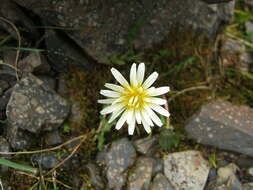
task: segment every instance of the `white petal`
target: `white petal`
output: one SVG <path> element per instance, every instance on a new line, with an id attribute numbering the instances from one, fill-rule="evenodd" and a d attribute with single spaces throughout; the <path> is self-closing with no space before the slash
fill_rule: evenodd
<path id="1" fill-rule="evenodd" d="M 111 117 L 108 122 L 109 123 L 110 123 L 116 119 L 125 109 L 124 106 L 123 108 L 116 110 L 113 112 Z"/>
<path id="2" fill-rule="evenodd" d="M 160 106 L 155 104 L 149 104 L 149 105 L 152 109 L 160 114 L 165 116 L 168 117 L 170 116 L 170 114 L 167 110 Z"/>
<path id="3" fill-rule="evenodd" d="M 150 117 L 146 111 L 145 110 L 141 110 L 142 122 L 144 120 L 149 124 L 147 125 L 153 126 L 154 126 L 154 125 L 151 119 L 150 118 Z"/>
<path id="4" fill-rule="evenodd" d="M 128 127 L 128 131 L 129 135 L 133 135 L 135 128 L 135 117 L 133 117 L 133 119 L 129 125 Z"/>
<path id="5" fill-rule="evenodd" d="M 144 106 L 144 108 L 147 112 L 151 118 L 157 126 L 161 127 L 163 124 L 160 119 L 149 106 L 145 105 L 147 106 Z"/>
<path id="6" fill-rule="evenodd" d="M 112 99 L 102 99 L 98 100 L 98 103 L 103 104 L 111 104 L 117 99 L 114 98 L 110 98 Z"/>
<path id="7" fill-rule="evenodd" d="M 136 70 L 136 64 L 134 64 L 136 63 L 132 64 L 130 72 L 130 82 L 133 86 L 137 86 L 138 82 L 137 83 Z"/>
<path id="8" fill-rule="evenodd" d="M 129 115 L 127 119 L 127 123 L 129 124 L 133 121 L 134 117 L 134 110 L 132 109 L 129 110 Z"/>
<path id="9" fill-rule="evenodd" d="M 163 105 L 167 103 L 167 100 L 166 99 L 158 98 L 145 98 L 145 101 L 151 103 L 161 105 Z"/>
<path id="10" fill-rule="evenodd" d="M 99 113 L 102 115 L 103 115 L 113 112 L 117 110 L 119 110 L 125 106 L 124 104 L 114 104 L 116 105 L 112 105 L 105 108 Z"/>
<path id="11" fill-rule="evenodd" d="M 157 72 L 153 72 L 145 81 L 142 86 L 145 90 L 146 89 L 150 87 L 155 81 L 158 77 L 158 73 Z"/>
<path id="12" fill-rule="evenodd" d="M 164 94 L 165 94 L 170 91 L 170 87 L 160 87 L 158 88 L 154 88 L 156 89 L 152 91 L 147 95 L 152 96 L 158 96 Z"/>
<path id="13" fill-rule="evenodd" d="M 117 123 L 115 128 L 118 130 L 122 127 L 126 120 L 127 120 L 129 112 L 127 109 L 121 116 Z"/>
<path id="14" fill-rule="evenodd" d="M 106 83 L 105 86 L 106 87 L 114 91 L 120 92 L 124 92 L 125 91 L 124 88 L 118 85 L 113 84 L 109 83 Z"/>
<path id="15" fill-rule="evenodd" d="M 124 97 L 118 97 L 120 98 L 115 98 L 113 102 L 112 101 L 112 105 L 118 103 L 122 102 L 124 99 Z"/>
<path id="16" fill-rule="evenodd" d="M 140 63 L 138 67 L 137 73 L 137 77 L 138 85 L 141 85 L 143 81 L 145 73 L 145 64 L 144 63 Z"/>
<path id="17" fill-rule="evenodd" d="M 125 78 L 123 76 L 117 69 L 113 68 L 112 67 L 111 71 L 114 77 L 121 85 L 125 87 L 129 86 L 129 84 Z"/>
<path id="18" fill-rule="evenodd" d="M 142 120 L 142 123 L 144 128 L 147 133 L 150 133 L 151 132 L 151 128 L 150 127 L 146 122 L 145 120 Z"/>
<path id="19" fill-rule="evenodd" d="M 120 96 L 120 93 L 114 91 L 108 90 L 101 90 L 100 93 L 102 95 L 109 97 L 115 98 Z"/>
<path id="20" fill-rule="evenodd" d="M 136 123 L 137 122 L 139 124 L 141 124 L 141 117 L 140 110 L 136 109 L 138 110 L 135 110 Z"/>

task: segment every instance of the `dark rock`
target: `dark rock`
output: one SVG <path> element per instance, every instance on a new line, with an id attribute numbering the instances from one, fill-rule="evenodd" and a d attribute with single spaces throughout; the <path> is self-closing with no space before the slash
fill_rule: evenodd
<path id="1" fill-rule="evenodd" d="M 59 94 L 64 97 L 68 97 L 68 88 L 67 84 L 66 73 L 61 72 L 58 76 L 57 79 L 58 79 L 57 82 L 58 80 L 57 90 L 56 90 L 58 94 Z"/>
<path id="2" fill-rule="evenodd" d="M 112 143 L 111 147 L 106 155 L 106 176 L 108 181 L 108 185 L 110 189 L 111 188 L 119 190 L 125 185 L 127 175 L 126 171 L 129 167 L 133 165 L 136 157 L 136 152 L 133 145 L 132 144 L 127 138 L 123 138 Z"/>
<path id="3" fill-rule="evenodd" d="M 52 77 L 45 75 L 41 75 L 37 76 L 39 79 L 43 81 L 45 85 L 47 85 L 50 89 L 55 90 L 56 88 L 56 80 Z"/>
<path id="4" fill-rule="evenodd" d="M 90 179 L 91 177 L 91 184 L 98 190 L 104 190 L 105 184 L 104 186 L 104 182 L 100 174 L 100 170 L 98 166 L 92 163 L 88 163 L 86 166 L 87 170 L 88 168 Z"/>
<path id="5" fill-rule="evenodd" d="M 136 162 L 135 167 L 131 170 L 129 174 L 128 179 L 127 189 L 130 190 L 148 190 L 149 188 L 150 183 L 152 175 L 154 165 L 155 161 L 153 158 L 145 157 L 139 157 Z"/>
<path id="6" fill-rule="evenodd" d="M 202 0 L 205 2 L 209 4 L 215 4 L 222 3 L 226 3 L 231 1 L 233 0 Z"/>
<path id="7" fill-rule="evenodd" d="M 43 153 L 41 154 L 37 154 L 32 156 L 31 160 L 39 165 L 44 169 L 51 169 L 57 165 L 59 161 L 58 160 L 55 154 L 51 153 L 49 154 Z"/>
<path id="8" fill-rule="evenodd" d="M 55 131 L 47 132 L 44 137 L 45 139 L 45 144 L 48 146 L 55 146 L 61 144 L 63 141 L 60 135 L 58 130 L 53 130 Z"/>
<path id="9" fill-rule="evenodd" d="M 135 142 L 134 140 L 134 144 L 136 148 L 136 150 L 140 153 L 141 153 L 145 155 L 150 155 L 154 154 L 155 150 L 154 151 L 154 146 L 158 144 L 158 140 L 156 136 L 154 136 L 150 137 L 152 136 L 136 140 Z"/>
<path id="10" fill-rule="evenodd" d="M 96 163 L 100 166 L 105 166 L 107 162 L 106 160 L 107 154 L 107 153 L 109 150 L 108 146 L 107 148 L 106 146 L 102 151 L 98 152 L 96 156 Z"/>
<path id="11" fill-rule="evenodd" d="M 191 28 L 196 36 L 204 36 L 208 37 L 216 35 L 224 23 L 228 23 L 233 18 L 234 0 L 228 3 L 224 3 L 209 5 L 201 0 L 185 0 L 183 4 L 177 0 L 137 1 L 122 1 L 110 0 L 105 3 L 104 1 L 67 1 L 61 0 L 57 1 L 45 0 L 37 0 L 36 2 L 29 0 L 15 0 L 19 5 L 23 6 L 39 15 L 45 22 L 55 26 L 70 27 L 76 28 L 79 30 L 66 30 L 65 32 L 71 38 L 89 55 L 101 63 L 108 63 L 110 58 L 121 53 L 126 53 L 129 49 L 129 45 L 133 44 L 135 49 L 140 50 L 146 50 L 154 45 L 162 42 L 168 38 L 171 29 L 181 27 L 180 31 L 187 33 Z"/>
<path id="12" fill-rule="evenodd" d="M 150 188 L 150 190 L 174 190 L 173 186 L 169 183 L 168 179 L 161 173 L 158 173 L 155 177 Z"/>
<path id="13" fill-rule="evenodd" d="M 211 168 L 209 172 L 208 179 L 210 181 L 214 180 L 217 176 L 217 169 L 215 168 Z"/>
<path id="14" fill-rule="evenodd" d="M 208 176 L 209 170 L 209 164 L 202 156 L 200 152 L 196 151 L 186 151 L 184 152 L 180 152 L 169 154 L 165 157 L 164 158 L 164 172 L 169 181 L 175 189 L 176 190 L 186 190 L 190 189 L 199 190 L 203 190 Z"/>
<path id="15" fill-rule="evenodd" d="M 8 90 L 9 85 L 6 81 L 0 80 L 0 97 L 7 88 Z"/>
<path id="16" fill-rule="evenodd" d="M 63 165 L 63 168 L 67 171 L 73 171 L 77 170 L 80 166 L 81 163 L 80 162 L 79 155 L 77 153 L 73 154 Z M 63 156 L 62 154 L 60 159 L 62 160 L 66 158 L 71 154 L 68 153 L 64 153 Z"/>
<path id="17" fill-rule="evenodd" d="M 240 155 L 236 161 L 236 163 L 240 168 L 245 169 L 249 168 L 253 166 L 253 158 L 251 157 L 247 157 L 249 156 L 242 155 L 241 157 Z"/>
<path id="18" fill-rule="evenodd" d="M 21 80 L 14 86 L 12 94 L 6 110 L 7 117 L 10 124 L 19 128 L 27 130 L 31 132 L 36 133 L 40 132 L 41 130 L 46 131 L 50 131 L 59 127 L 63 122 L 67 116 L 69 111 L 69 107 L 66 101 L 58 95 L 52 90 L 47 87 L 44 83 L 33 75 L 29 75 Z"/>
<path id="19" fill-rule="evenodd" d="M 162 159 L 155 159 L 155 161 L 153 171 L 152 176 L 154 176 L 158 173 L 162 173 L 164 170 L 164 163 Z"/>
<path id="20" fill-rule="evenodd" d="M 0 110 L 5 110 L 11 96 L 12 91 L 12 87 L 11 89 L 8 89 L 8 90 L 4 92 L 2 96 L 0 96 Z"/>
<path id="21" fill-rule="evenodd" d="M 85 56 L 84 52 L 82 52 L 76 44 L 71 41 L 66 37 L 65 36 L 57 35 L 55 31 L 51 30 L 46 32 L 46 37 L 45 39 L 48 52 L 48 57 L 50 60 L 52 65 L 58 72 L 61 71 L 68 71 L 70 65 L 74 65 L 83 67 L 87 69 L 90 65 L 90 64 L 86 57 Z"/>
<path id="22" fill-rule="evenodd" d="M 7 139 L 13 149 L 17 151 L 20 150 L 28 149 L 32 143 L 35 138 L 30 132 L 19 129 L 15 126 L 7 124 L 9 125 L 6 126 L 7 134 Z"/>
<path id="23" fill-rule="evenodd" d="M 218 100 L 202 106 L 199 112 L 192 116 L 187 122 L 186 129 L 188 136 L 195 139 L 200 143 L 214 146 L 222 149 L 229 150 L 245 154 L 253 157 L 253 131 L 252 127 L 253 123 L 253 110 L 246 106 L 237 106 L 222 100 Z"/>
<path id="24" fill-rule="evenodd" d="M 46 57 L 38 52 L 32 52 L 26 57 L 20 61 L 18 65 L 20 70 L 21 70 L 23 76 L 25 76 L 30 73 L 43 74 L 49 74 L 50 70 L 51 70 L 50 66 L 47 61 L 46 58 Z"/>
<path id="25" fill-rule="evenodd" d="M 0 136 L 0 152 L 10 152 L 11 150 L 10 145 L 4 137 Z M 4 154 L 1 154 L 1 157 L 9 157 L 9 155 L 7 154 L 8 155 Z"/>
<path id="26" fill-rule="evenodd" d="M 251 0 L 244 0 L 245 8 L 247 11 L 252 11 L 253 9 L 253 1 Z"/>
<path id="27" fill-rule="evenodd" d="M 81 106 L 80 102 L 72 102 L 71 107 L 70 116 L 69 114 L 68 121 L 72 124 L 78 128 L 78 126 L 82 125 L 83 119 L 83 111 L 81 110 Z"/>

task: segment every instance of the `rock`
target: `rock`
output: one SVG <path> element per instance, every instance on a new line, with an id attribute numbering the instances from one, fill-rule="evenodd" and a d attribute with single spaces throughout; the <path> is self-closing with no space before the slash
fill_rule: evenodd
<path id="1" fill-rule="evenodd" d="M 45 137 L 45 144 L 48 146 L 55 146 L 60 144 L 64 142 L 63 141 L 60 135 L 58 130 L 53 130 L 55 131 L 48 132 L 46 133 L 44 137 Z"/>
<path id="2" fill-rule="evenodd" d="M 107 154 L 106 155 L 106 175 L 108 182 L 108 187 L 117 190 L 123 189 L 122 188 L 125 184 L 127 175 L 126 170 L 133 165 L 136 157 L 136 152 L 133 145 L 132 144 L 127 138 L 123 138 L 113 142 Z"/>
<path id="3" fill-rule="evenodd" d="M 223 149 L 237 152 L 245 154 L 253 157 L 253 140 L 253 131 L 252 127 L 253 123 L 253 110 L 246 106 L 237 106 L 230 103 L 226 101 L 221 100 L 217 100 L 201 107 L 200 111 L 193 115 L 188 121 L 185 128 L 187 133 L 189 137 L 195 139 L 200 143 L 214 146 Z"/>
<path id="4" fill-rule="evenodd" d="M 151 155 L 153 154 L 155 150 L 154 151 L 154 146 L 158 144 L 158 140 L 156 136 L 148 136 L 148 137 L 136 140 L 134 142 L 135 147 L 138 152 L 145 155 Z"/>
<path id="5" fill-rule="evenodd" d="M 0 96 L 3 94 L 6 89 L 8 89 L 9 85 L 6 81 L 2 80 L 0 80 Z"/>
<path id="6" fill-rule="evenodd" d="M 58 94 L 59 94 L 63 97 L 67 97 L 69 96 L 68 92 L 68 88 L 67 83 L 68 82 L 66 78 L 66 73 L 61 72 L 61 74 L 60 72 L 57 78 L 58 83 L 57 88 L 56 90 Z"/>
<path id="7" fill-rule="evenodd" d="M 222 3 L 226 3 L 231 1 L 233 0 L 202 0 L 205 2 L 209 4 L 215 4 Z"/>
<path id="8" fill-rule="evenodd" d="M 243 190 L 253 190 L 253 183 L 245 183 L 247 184 L 243 184 Z"/>
<path id="9" fill-rule="evenodd" d="M 48 153 L 43 153 L 41 154 L 37 154 L 32 156 L 31 160 L 33 161 L 31 162 L 36 162 L 39 166 L 40 164 L 43 169 L 51 169 L 57 165 L 59 161 L 58 160 L 56 157 L 57 156 L 53 153 L 47 154 Z"/>
<path id="10" fill-rule="evenodd" d="M 12 125 L 25 130 L 29 131 L 33 133 L 39 133 L 41 130 L 46 131 L 50 131 L 59 127 L 63 122 L 66 118 L 69 112 L 69 106 L 65 100 L 58 95 L 52 90 L 47 87 L 44 83 L 33 75 L 29 75 L 29 76 L 22 79 L 14 86 L 12 94 L 7 106 L 6 115 L 7 113 L 8 122 Z"/>
<path id="11" fill-rule="evenodd" d="M 32 52 L 26 57 L 20 61 L 18 65 L 20 70 L 21 70 L 23 76 L 25 76 L 30 73 L 43 74 L 47 74 L 50 72 L 51 68 L 46 59 L 46 57 L 38 52 Z"/>
<path id="12" fill-rule="evenodd" d="M 247 173 L 252 176 L 253 176 L 253 167 L 249 167 L 251 168 L 248 168 Z"/>
<path id="13" fill-rule="evenodd" d="M 10 152 L 11 150 L 11 149 L 10 145 L 4 137 L 0 136 L 0 152 Z M 8 157 L 11 155 L 6 154 L 8 155 L 4 154 L 1 154 L 1 157 Z"/>
<path id="14" fill-rule="evenodd" d="M 253 22 L 251 21 L 247 21 L 245 24 L 246 33 L 252 33 L 253 31 Z"/>
<path id="15" fill-rule="evenodd" d="M 72 128 L 75 130 L 75 128 L 80 128 L 81 124 L 82 126 L 83 118 L 83 111 L 82 111 L 80 102 L 72 102 L 71 105 L 71 109 L 70 114 L 68 118 L 68 121 L 75 126 L 77 126 Z M 77 130 L 78 132 L 78 129 Z"/>
<path id="16" fill-rule="evenodd" d="M 244 0 L 245 8 L 247 11 L 252 11 L 253 9 L 253 4 L 252 0 Z"/>
<path id="17" fill-rule="evenodd" d="M 47 87 L 53 90 L 57 89 L 56 88 L 56 80 L 52 77 L 45 75 L 40 75 L 36 77 L 40 78 L 39 79 L 43 81 L 46 86 L 47 84 Z"/>
<path id="18" fill-rule="evenodd" d="M 154 166 L 155 162 L 156 161 L 152 158 L 146 157 L 139 157 L 136 162 L 136 163 L 135 167 L 131 170 L 129 174 L 128 179 L 127 189 L 130 190 L 148 190 L 149 188 L 150 183 Z"/>
<path id="19" fill-rule="evenodd" d="M 162 159 L 155 159 L 155 161 L 153 171 L 152 176 L 154 176 L 158 173 L 162 173 L 164 170 L 164 163 Z"/>
<path id="20" fill-rule="evenodd" d="M 174 189 L 171 184 L 170 184 L 168 180 L 162 173 L 158 173 L 155 177 L 151 185 L 150 190 L 174 190 Z"/>
<path id="21" fill-rule="evenodd" d="M 208 176 L 209 170 L 209 165 L 207 161 L 202 157 L 200 152 L 196 151 L 187 151 L 183 152 L 179 152 L 170 154 L 164 157 L 164 171 L 165 175 L 175 189 L 176 190 L 187 190 L 191 189 L 198 190 L 203 190 Z"/>
<path id="22" fill-rule="evenodd" d="M 217 174 L 217 169 L 215 168 L 211 168 L 209 172 L 208 179 L 210 181 L 214 180 L 215 178 L 216 180 Z"/>
<path id="23" fill-rule="evenodd" d="M 2 96 L 0 96 L 0 108 L 1 112 L 3 110 L 5 110 L 11 96 L 12 90 L 12 88 L 8 89 L 8 90 L 4 92 Z"/>
<path id="24" fill-rule="evenodd" d="M 172 29 L 177 28 L 181 28 L 178 34 L 187 33 L 191 29 L 197 37 L 204 36 L 210 38 L 218 33 L 224 24 L 229 22 L 233 19 L 234 1 L 224 3 L 209 5 L 201 0 L 185 0 L 183 4 L 177 0 L 137 1 L 122 1 L 110 0 L 105 3 L 104 1 L 67 1 L 61 0 L 57 1 L 45 0 L 37 0 L 36 2 L 29 0 L 15 0 L 15 2 L 29 10 L 34 12 L 42 18 L 47 25 L 76 28 L 79 30 L 69 30 L 63 31 L 72 39 L 92 58 L 101 63 L 107 63 L 114 57 L 120 54 L 129 52 L 129 44 L 134 46 L 137 51 L 143 51 L 147 49 L 152 48 L 154 44 L 159 44 L 167 39 Z"/>
<path id="25" fill-rule="evenodd" d="M 252 157 L 244 156 L 246 155 L 242 155 L 238 157 L 236 161 L 236 164 L 240 167 L 238 168 L 247 169 L 253 166 L 253 159 Z"/>
<path id="26" fill-rule="evenodd" d="M 100 170 L 98 166 L 92 163 L 88 163 L 86 166 L 87 170 L 88 169 L 91 182 L 92 185 L 98 190 L 104 190 L 105 184 L 104 186 L 104 182 L 101 176 L 100 175 Z"/>
<path id="27" fill-rule="evenodd" d="M 240 65 L 239 70 L 245 72 L 250 72 L 251 68 L 253 65 L 253 52 L 246 52 L 242 53 L 239 57 L 239 62 L 240 60 L 239 67 Z"/>
<path id="28" fill-rule="evenodd" d="M 79 168 L 81 163 L 80 160 L 79 156 L 76 152 L 75 154 L 71 156 L 72 157 L 68 159 L 63 165 L 63 169 L 67 171 L 73 171 L 73 172 Z M 69 153 L 64 153 L 63 155 L 62 153 L 60 160 L 62 160 L 68 157 L 69 155 Z"/>
<path id="29" fill-rule="evenodd" d="M 19 129 L 15 126 L 7 124 L 6 128 L 7 134 L 7 139 L 13 149 L 17 151 L 27 149 L 31 146 L 32 142 L 34 141 L 36 137 L 29 132 L 21 129 Z"/>
<path id="30" fill-rule="evenodd" d="M 74 65 L 86 68 L 86 69 L 90 67 L 90 64 L 85 55 L 79 47 L 65 36 L 59 35 L 57 35 L 55 31 L 51 30 L 47 30 L 49 31 L 46 31 L 46 36 L 45 40 L 48 52 L 48 58 L 50 59 L 51 63 L 55 70 L 67 72 L 69 68 L 70 65 Z"/>

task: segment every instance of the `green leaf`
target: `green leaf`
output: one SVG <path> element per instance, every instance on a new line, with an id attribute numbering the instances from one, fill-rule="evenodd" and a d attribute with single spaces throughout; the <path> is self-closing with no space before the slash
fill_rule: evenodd
<path id="1" fill-rule="evenodd" d="M 173 148 L 177 148 L 179 145 L 181 140 L 181 136 L 180 134 L 176 134 L 172 129 L 163 129 L 160 134 L 159 140 L 159 144 L 161 148 L 165 151 L 168 151 L 172 149 Z"/>
<path id="2" fill-rule="evenodd" d="M 16 169 L 19 169 L 20 170 L 29 172 L 37 174 L 35 173 L 37 173 L 37 169 L 35 168 L 33 168 L 29 166 L 18 164 L 14 162 L 8 160 L 4 158 L 0 158 L 0 164 L 6 166 Z"/>

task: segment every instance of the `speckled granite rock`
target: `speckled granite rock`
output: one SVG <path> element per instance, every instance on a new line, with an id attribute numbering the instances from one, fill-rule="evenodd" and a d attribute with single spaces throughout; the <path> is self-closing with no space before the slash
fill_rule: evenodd
<path id="1" fill-rule="evenodd" d="M 122 53 L 126 53 L 129 48 L 129 44 L 133 44 L 135 49 L 142 51 L 152 47 L 155 44 L 162 42 L 168 37 L 169 33 L 172 28 L 181 28 L 183 33 L 192 29 L 198 36 L 204 36 L 209 37 L 215 35 L 225 23 L 227 23 L 233 18 L 234 0 L 228 3 L 214 4 L 210 5 L 200 0 L 186 0 L 183 2 L 176 0 L 161 0 L 129 1 L 117 0 L 95 1 L 57 0 L 59 1 L 45 0 L 14 0 L 20 5 L 34 12 L 42 18 L 49 25 L 77 28 L 79 30 L 66 30 L 67 35 L 71 38 L 90 56 L 99 62 L 106 63 L 114 56 Z"/>
<path id="2" fill-rule="evenodd" d="M 110 189 L 111 188 L 115 190 L 120 190 L 125 184 L 127 176 L 127 171 L 126 171 L 129 167 L 133 165 L 136 157 L 136 152 L 132 144 L 127 138 L 124 138 L 113 142 L 107 154 L 106 155 L 105 161 L 106 167 L 106 176 L 108 181 L 108 185 Z"/>
<path id="3" fill-rule="evenodd" d="M 164 158 L 164 171 L 165 175 L 168 179 L 171 184 L 175 189 L 176 190 L 203 190 L 208 176 L 209 170 L 209 165 L 207 161 L 202 157 L 200 152 L 196 151 L 187 151 L 183 152 L 180 152 L 169 154 Z"/>
<path id="4" fill-rule="evenodd" d="M 67 116 L 69 112 L 69 106 L 65 100 L 58 95 L 52 90 L 47 87 L 44 83 L 33 75 L 29 75 L 29 76 L 22 79 L 14 86 L 12 94 L 7 106 L 7 110 L 6 111 L 8 122 L 12 125 L 22 129 L 27 130 L 33 133 L 37 133 L 41 131 L 41 130 L 50 131 L 59 127 L 63 122 Z"/>
<path id="5" fill-rule="evenodd" d="M 135 142 L 134 140 L 134 144 L 135 146 L 137 151 L 142 154 L 146 155 L 150 155 L 153 154 L 155 150 L 154 149 L 155 145 L 158 145 L 158 140 L 156 136 L 152 136 L 148 137 L 136 140 Z"/>
<path id="6" fill-rule="evenodd" d="M 100 170 L 98 166 L 92 163 L 88 163 L 86 166 L 87 170 L 88 168 L 90 179 L 91 177 L 91 183 L 96 189 L 97 190 L 104 190 L 104 186 L 105 188 L 104 182 L 100 174 Z"/>
<path id="7" fill-rule="evenodd" d="M 252 129 L 253 121 L 253 109 L 246 106 L 237 106 L 230 103 L 222 100 L 218 100 L 202 106 L 199 112 L 192 116 L 188 121 L 186 125 L 186 129 L 188 136 L 196 140 L 201 143 L 214 146 L 219 148 L 237 152 L 247 154 L 245 155 L 253 156 L 253 127 Z"/>
<path id="8" fill-rule="evenodd" d="M 149 189 L 150 181 L 151 181 L 152 173 L 154 167 L 155 161 L 153 158 L 145 157 L 139 157 L 136 162 L 135 166 L 130 172 L 128 178 L 127 190 L 147 190 Z"/>
<path id="9" fill-rule="evenodd" d="M 174 186 L 173 188 L 172 186 L 168 180 L 162 173 L 158 173 L 155 177 L 150 188 L 150 190 L 174 190 Z"/>

